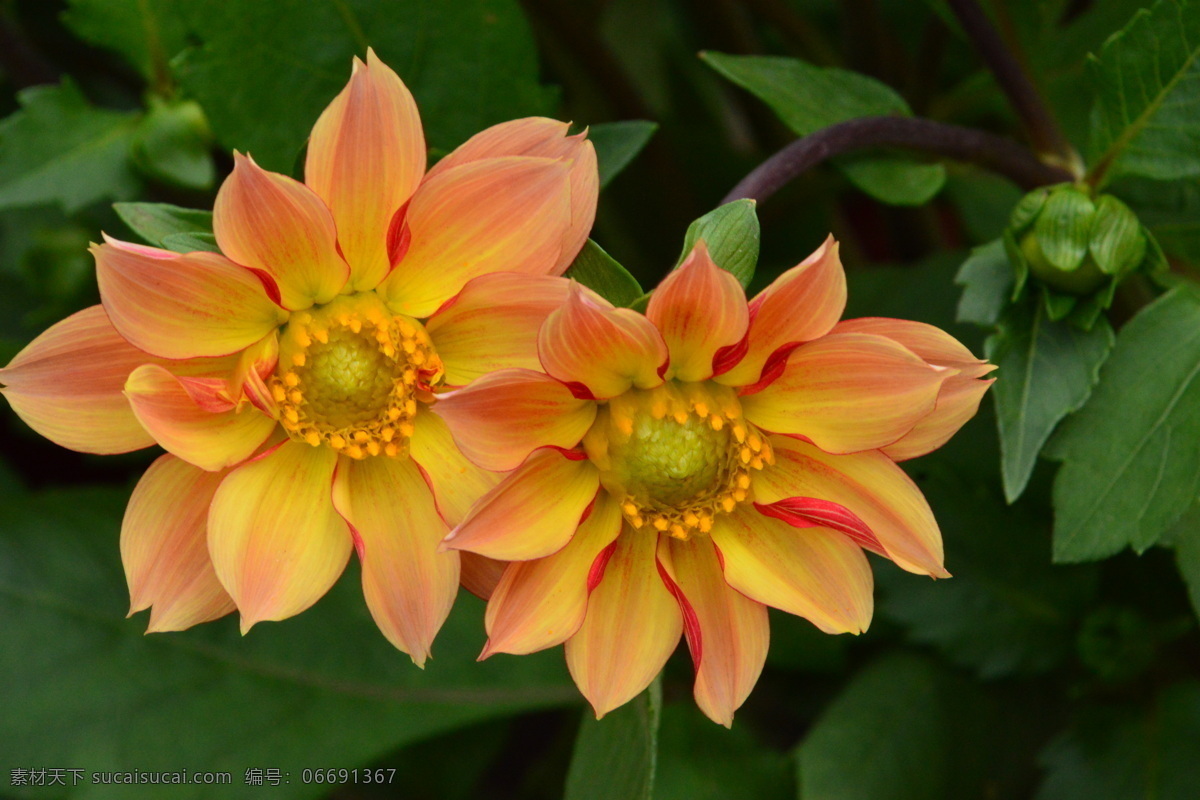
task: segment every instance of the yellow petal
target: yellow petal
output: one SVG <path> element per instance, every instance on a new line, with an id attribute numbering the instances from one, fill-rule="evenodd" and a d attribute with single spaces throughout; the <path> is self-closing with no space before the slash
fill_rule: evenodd
<path id="1" fill-rule="evenodd" d="M 942 384 L 954 371 L 932 367 L 904 347 L 884 337 L 857 333 L 831 334 L 796 348 L 791 354 L 781 375 L 763 390 L 742 398 L 743 410 L 748 420 L 769 431 L 803 436 L 828 452 L 847 453 L 879 448 L 897 441 L 933 410 Z"/>
<path id="2" fill-rule="evenodd" d="M 725 580 L 730 586 L 753 600 L 805 618 L 827 633 L 859 633 L 866 630 L 873 612 L 873 577 L 863 550 L 845 535 L 822 527 L 793 528 L 786 523 L 744 507 L 714 520 L 712 538 L 720 553 Z"/>
<path id="3" fill-rule="evenodd" d="M 155 461 L 138 482 L 127 507 L 121 531 L 120 550 L 130 594 L 130 614 L 151 607 L 148 632 L 183 630 L 196 624 L 218 618 L 234 610 L 235 605 L 218 580 L 209 557 L 206 534 L 208 510 L 213 496 L 225 473 L 203 471 L 171 455 L 164 455 Z"/>
<path id="4" fill-rule="evenodd" d="M 889 556 L 900 566 L 908 571 L 940 577 L 949 577 L 944 568 L 941 535 L 929 505 L 916 485 L 890 458 L 876 451 L 844 455 L 831 455 L 808 443 L 784 436 L 771 436 L 770 440 L 776 461 L 754 477 L 755 500 L 762 505 L 793 497 L 813 497 L 837 503 L 847 508 L 868 525 Z"/>
<path id="5" fill-rule="evenodd" d="M 601 492 L 592 511 L 565 547 L 550 556 L 530 561 L 513 562 L 508 566 L 490 599 L 485 618 L 488 640 L 483 657 L 496 653 L 527 654 L 560 644 L 576 633 L 583 621 L 587 607 L 589 594 L 604 571 L 622 524 L 622 518 L 618 502 Z"/>
<path id="6" fill-rule="evenodd" d="M 570 225 L 565 233 L 562 253 L 552 274 L 560 274 L 568 267 L 584 244 L 592 227 L 598 198 L 599 180 L 595 150 L 586 133 L 567 135 L 569 124 L 539 116 L 500 123 L 477 134 L 444 158 L 430 172 L 430 176 L 471 161 L 502 156 L 529 156 L 558 159 L 570 164 L 570 188 L 571 198 Z"/>
<path id="7" fill-rule="evenodd" d="M 436 408 L 438 414 L 449 426 L 462 453 L 483 468 L 496 471 L 509 471 L 519 466 L 534 449 L 547 446 L 570 449 L 579 443 L 595 419 L 597 408 L 595 401 L 579 399 L 559 381 L 542 373 L 529 370 L 503 370 L 484 376 L 467 387 L 439 396 Z"/>
<path id="8" fill-rule="evenodd" d="M 406 254 L 377 290 L 396 312 L 419 318 L 428 317 L 473 278 L 495 272 L 518 272 L 538 275 L 553 274 L 562 250 L 563 238 L 570 222 L 569 166 L 551 158 L 505 157 L 475 161 L 450 169 L 424 181 L 410 202 L 404 222 L 411 238 Z"/>
<path id="9" fill-rule="evenodd" d="M 215 200 L 213 224 L 218 245 L 223 253 L 238 264 L 261 271 L 278 285 L 282 307 L 294 310 L 329 301 L 339 293 L 349 277 L 349 268 L 338 252 L 334 220 L 324 202 L 308 187 L 288 177 L 262 169 L 250 157 L 235 153 L 235 169 L 222 185 Z"/>
<path id="10" fill-rule="evenodd" d="M 576 530 L 585 511 L 594 500 L 599 486 L 598 470 L 586 460 L 572 460 L 553 450 L 544 450 L 536 453 L 478 501 L 460 524 L 447 535 L 444 546 L 469 551 L 505 561 L 536 559 L 549 555 L 564 547 Z"/>
<path id="11" fill-rule="evenodd" d="M 744 386 L 758 382 L 766 369 L 786 355 L 789 349 L 801 343 L 817 339 L 828 333 L 843 313 L 847 296 L 845 274 L 838 254 L 839 244 L 830 236 L 815 252 L 795 267 L 783 273 L 750 303 L 751 318 L 744 357 L 733 368 L 715 378 L 721 383 L 732 386 Z"/>
<path id="12" fill-rule="evenodd" d="M 473 504 L 499 482 L 502 476 L 479 467 L 464 456 L 458 448 L 446 423 L 433 412 L 419 412 L 414 420 L 414 433 L 410 443 L 410 455 L 425 475 L 435 498 L 440 513 L 449 526 L 454 526 L 461 522 Z"/>
<path id="13" fill-rule="evenodd" d="M 958 371 L 942 384 L 934 410 L 919 421 L 910 432 L 896 442 L 882 449 L 897 462 L 923 455 L 940 447 L 976 414 L 980 401 L 994 380 L 982 378 L 996 367 L 973 356 L 970 351 L 953 337 L 935 326 L 913 321 L 884 318 L 862 318 L 839 322 L 833 332 L 857 332 L 884 336 L 906 347 L 931 365 L 953 369 Z"/>
<path id="14" fill-rule="evenodd" d="M 415 191 L 424 173 L 426 157 L 425 142 L 417 107 L 409 91 L 396 73 L 368 49 L 366 64 L 355 57 L 349 83 L 322 113 L 312 131 L 306 157 L 305 182 L 326 202 L 336 222 L 338 241 L 351 270 L 351 285 L 360 292 L 372 289 L 385 277 L 391 266 L 387 250 L 388 230 L 394 215 Z"/>
<path id="15" fill-rule="evenodd" d="M 106 454 L 128 452 L 153 445 L 154 439 L 139 423 L 122 392 L 130 371 L 143 364 L 163 362 L 130 345 L 113 327 L 102 307 L 98 305 L 79 312 L 51 327 L 18 353 L 0 373 L 0 389 L 18 415 L 38 433 L 63 447 L 84 452 Z"/>
<path id="16" fill-rule="evenodd" d="M 704 241 L 700 240 L 683 264 L 666 277 L 652 295 L 645 314 L 661 333 L 670 353 L 670 364 L 666 377 L 684 381 L 706 380 L 713 375 L 715 358 L 722 349 L 735 347 L 746 334 L 749 319 L 747 302 L 741 286 L 732 274 L 719 268 L 711 259 Z"/>
<path id="17" fill-rule="evenodd" d="M 212 472 L 235 465 L 250 457 L 276 427 L 276 421 L 252 406 L 227 407 L 217 411 L 205 408 L 206 396 L 213 393 L 212 380 L 175 376 L 165 368 L 152 363 L 136 368 L 125 383 L 125 392 L 134 413 L 143 426 L 164 449 L 195 466 Z M 222 389 L 225 383 L 217 379 L 217 383 Z"/>
<path id="18" fill-rule="evenodd" d="M 680 610 L 664 583 L 655 559 L 657 535 L 632 530 L 625 526 L 605 567 L 601 580 L 589 596 L 586 616 L 578 631 L 566 642 L 565 651 L 568 668 L 575 682 L 599 718 L 633 698 L 650 684 L 677 646 L 683 627 Z"/>
<path id="19" fill-rule="evenodd" d="M 437 546 L 448 530 L 438 513 L 432 495 L 415 463 L 405 458 L 376 457 L 360 461 L 347 458 L 340 459 L 333 487 L 334 505 L 356 534 L 356 543 L 362 566 L 362 585 L 367 604 L 379 628 L 393 645 L 410 655 L 417 666 L 423 666 L 436 635 L 453 605 L 459 582 L 459 554 L 437 552 Z"/>
<path id="20" fill-rule="evenodd" d="M 286 440 L 278 448 L 233 470 L 218 488 L 210 508 L 208 538 L 209 552 L 219 579 L 240 610 L 243 634 L 260 621 L 285 619 L 307 609 L 329 589 L 345 567 L 353 544 L 349 528 L 334 508 L 331 497 L 333 473 L 337 458 L 335 451 Z"/>
<path id="21" fill-rule="evenodd" d="M 577 387 L 596 399 L 606 399 L 620 394 L 633 387 L 645 389 L 661 385 L 668 356 L 667 347 L 658 331 L 643 315 L 626 308 L 616 309 L 593 293 L 572 282 L 565 306 L 550 314 L 539 333 L 538 345 L 542 364 L 547 372 L 562 381 Z"/>
<path id="22" fill-rule="evenodd" d="M 176 359 L 233 354 L 257 342 L 287 320 L 287 313 L 269 298 L 259 277 L 217 253 L 201 252 L 182 254 L 125 243 L 105 236 L 106 244 L 92 246 L 102 300 L 111 323 L 133 346 L 162 357 Z"/>
<path id="23" fill-rule="evenodd" d="M 680 606 L 684 622 L 684 630 L 696 671 L 694 695 L 700 709 L 717 723 L 731 727 L 734 713 L 746 699 L 760 675 L 768 649 L 769 633 L 766 607 L 738 592 L 725 582 L 718 556 L 712 541 L 706 538 L 696 538 L 684 541 L 662 536 L 658 550 L 658 557 L 666 580 Z"/>
<path id="24" fill-rule="evenodd" d="M 429 319 L 426 328 L 445 367 L 447 385 L 463 386 L 490 372 L 509 368 L 541 369 L 537 351 L 538 332 L 548 315 L 565 302 L 569 282 L 563 278 L 502 272 L 480 276 L 469 281 L 464 288 Z"/>

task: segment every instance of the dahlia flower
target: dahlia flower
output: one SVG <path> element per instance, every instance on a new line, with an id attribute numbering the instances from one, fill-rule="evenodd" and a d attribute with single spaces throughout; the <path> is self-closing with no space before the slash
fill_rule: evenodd
<path id="1" fill-rule="evenodd" d="M 304 184 L 261 168 L 247 155 L 235 154 L 235 169 L 217 193 L 213 223 L 220 251 L 180 254 L 110 239 L 93 247 L 102 302 L 50 328 L 0 371 L 4 395 L 30 427 L 63 446 L 90 453 L 119 453 L 158 444 L 166 450 L 138 483 L 124 521 L 120 544 L 134 612 L 151 607 L 149 631 L 176 630 L 238 610 L 243 632 L 259 621 L 284 619 L 305 609 L 327 592 L 356 548 L 368 607 L 387 638 L 421 665 L 454 600 L 460 578 L 459 556 L 437 552 L 438 542 L 495 479 L 462 457 L 432 405 L 440 387 L 466 384 L 496 367 L 535 366 L 537 329 L 548 312 L 565 301 L 568 281 L 558 278 L 584 243 L 594 215 L 598 185 L 594 150 L 583 134 L 568 137 L 566 123 L 534 117 L 501 124 L 476 135 L 426 173 L 426 147 L 416 104 L 399 77 L 370 50 L 365 63 L 355 58 L 350 82 L 317 119 L 307 150 Z"/>
<path id="2" fill-rule="evenodd" d="M 885 556 L 908 571 L 946 578 L 939 528 L 921 492 L 896 463 L 938 448 L 973 415 L 992 380 L 980 379 L 992 369 L 944 331 L 918 322 L 878 318 L 841 321 L 847 290 L 836 242 L 829 238 L 810 258 L 782 275 L 749 304 L 735 278 L 712 262 L 703 241 L 654 293 L 644 314 L 614 307 L 577 284 L 539 330 L 540 369 L 501 369 L 440 398 L 438 409 L 466 456 L 485 469 L 509 472 L 448 535 L 444 547 L 510 561 L 487 603 L 485 657 L 494 653 L 527 653 L 563 643 L 570 673 L 599 716 L 631 699 L 656 676 L 684 634 L 695 665 L 694 698 L 707 716 L 727 726 L 757 680 L 768 648 L 767 605 L 804 617 L 826 633 L 862 632 L 871 620 L 873 578 L 863 549 Z"/>

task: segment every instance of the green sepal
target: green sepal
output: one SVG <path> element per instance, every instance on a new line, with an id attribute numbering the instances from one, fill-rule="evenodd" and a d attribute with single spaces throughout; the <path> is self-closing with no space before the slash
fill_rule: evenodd
<path id="1" fill-rule="evenodd" d="M 628 307 L 642 295 L 643 291 L 637 280 L 618 262 L 592 240 L 588 239 L 581 250 L 563 276 L 575 280 L 596 292 L 618 307 Z"/>
<path id="2" fill-rule="evenodd" d="M 1064 319 L 1073 311 L 1079 298 L 1072 295 L 1065 295 L 1057 293 L 1042 285 L 1042 300 L 1050 320 L 1057 321 Z"/>
<path id="3" fill-rule="evenodd" d="M 680 266 L 691 252 L 699 238 L 705 240 L 710 256 L 715 264 L 733 274 L 745 288 L 753 278 L 759 254 L 760 238 L 760 228 L 755 209 L 755 200 L 741 199 L 721 206 L 692 222 L 687 229 L 683 248 L 675 267 Z"/>

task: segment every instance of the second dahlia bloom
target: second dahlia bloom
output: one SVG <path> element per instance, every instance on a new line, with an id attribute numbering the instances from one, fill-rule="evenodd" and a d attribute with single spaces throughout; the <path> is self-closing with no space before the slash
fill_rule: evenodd
<path id="1" fill-rule="evenodd" d="M 923 323 L 877 318 L 839 321 L 846 301 L 846 283 L 833 239 L 748 303 L 736 279 L 711 261 L 703 241 L 654 293 L 644 315 L 614 307 L 575 283 L 565 305 L 550 315 L 538 334 L 542 370 L 500 370 L 442 398 L 438 408 L 467 456 L 486 469 L 510 471 L 448 535 L 446 546 L 511 562 L 490 597 L 485 618 L 489 640 L 483 653 L 529 653 L 564 642 L 570 673 L 599 716 L 624 703 L 650 684 L 684 634 L 696 667 L 695 698 L 706 715 L 727 726 L 759 677 L 768 647 L 767 605 L 805 617 L 826 633 L 862 632 L 873 614 L 873 578 L 863 549 L 883 555 L 909 571 L 945 578 L 940 532 L 922 493 L 895 462 L 937 449 L 974 414 L 991 381 L 981 378 L 992 369 L 945 332 Z"/>
<path id="2" fill-rule="evenodd" d="M 560 276 L 585 241 L 595 210 L 598 182 L 594 151 L 583 135 L 568 136 L 565 122 L 524 118 L 479 133 L 426 173 L 426 146 L 415 102 L 399 77 L 370 51 L 365 63 L 356 59 L 349 83 L 319 117 L 308 145 L 304 184 L 258 167 L 249 156 L 235 155 L 235 168 L 215 198 L 214 233 L 221 252 L 178 253 L 111 240 L 93 247 L 102 302 L 50 328 L 0 371 L 0 386 L 15 410 L 36 430 L 65 447 L 92 453 L 126 452 L 159 443 L 167 452 L 141 478 L 126 513 L 121 544 L 134 612 L 151 606 L 150 631 L 176 630 L 238 610 L 245 630 L 258 621 L 284 619 L 310 606 L 328 590 L 357 549 L 367 604 L 384 635 L 421 665 L 453 602 L 461 575 L 458 556 L 436 552 L 438 542 L 496 479 L 462 457 L 432 406 L 441 387 L 464 385 L 495 367 L 536 364 L 536 331 L 548 312 L 564 301 L 568 284 Z"/>

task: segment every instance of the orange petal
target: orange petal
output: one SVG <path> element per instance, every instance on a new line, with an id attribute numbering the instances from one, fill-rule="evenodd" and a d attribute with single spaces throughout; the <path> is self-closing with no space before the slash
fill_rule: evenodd
<path id="1" fill-rule="evenodd" d="M 507 567 L 507 563 L 462 550 L 458 553 L 460 561 L 460 584 L 471 593 L 484 600 L 490 599 Z"/>
<path id="2" fill-rule="evenodd" d="M 919 322 L 885 318 L 863 318 L 841 321 L 833 332 L 858 332 L 885 336 L 906 347 L 931 365 L 950 368 L 959 371 L 943 384 L 934 410 L 919 421 L 911 431 L 895 443 L 883 448 L 883 452 L 898 461 L 923 455 L 940 447 L 977 413 L 979 403 L 994 379 L 981 380 L 995 366 L 973 356 L 970 351 L 953 337 L 935 326 Z"/>
<path id="3" fill-rule="evenodd" d="M 549 276 L 536 276 L 517 273 L 494 273 L 471 279 L 461 292 L 429 318 L 426 328 L 445 367 L 445 381 L 452 386 L 462 386 L 492 371 L 511 368 L 542 369 L 537 352 L 538 332 L 547 316 L 566 301 L 569 282 L 565 279 Z"/>
<path id="4" fill-rule="evenodd" d="M 565 547 L 546 558 L 510 563 L 488 603 L 485 622 L 489 638 L 482 657 L 497 653 L 528 654 L 562 643 L 574 634 L 583 622 L 590 592 L 600 580 L 612 551 L 610 547 L 621 530 L 622 518 L 618 503 L 606 494 L 601 492 L 592 511 Z"/>
<path id="5" fill-rule="evenodd" d="M 439 162 L 430 172 L 432 176 L 452 167 L 480 159 L 507 156 L 528 156 L 559 159 L 570 164 L 570 181 L 571 201 L 570 224 L 563 239 L 563 250 L 553 274 L 560 274 L 568 267 L 584 244 L 593 225 L 599 189 L 599 180 L 595 150 L 585 133 L 567 135 L 568 123 L 541 117 L 530 117 L 497 124 L 475 135 Z"/>
<path id="6" fill-rule="evenodd" d="M 712 541 L 704 537 L 684 541 L 662 536 L 658 549 L 658 558 L 664 579 L 679 603 L 684 622 L 684 629 L 696 671 L 694 695 L 699 708 L 715 722 L 730 728 L 734 713 L 742 704 L 754 686 L 765 662 L 769 641 L 768 617 L 766 607 L 736 591 L 724 580 L 718 555 Z"/>
<path id="7" fill-rule="evenodd" d="M 338 253 L 336 230 L 333 217 L 321 198 L 305 185 L 283 175 L 264 170 L 249 157 L 235 152 L 235 169 L 222 185 L 215 200 L 213 224 L 217 242 L 222 252 L 237 263 L 265 272 L 278 286 L 283 307 L 294 310 L 329 301 L 339 293 L 349 277 L 349 267 Z"/>
<path id="8" fill-rule="evenodd" d="M 642 315 L 629 309 L 616 309 L 593 293 L 572 282 L 564 306 L 550 314 L 540 331 L 538 340 L 539 354 L 546 372 L 563 381 L 584 388 L 596 399 L 606 399 L 622 393 L 633 387 L 645 389 L 661 385 L 668 356 L 667 346 L 653 324 Z"/>
<path id="9" fill-rule="evenodd" d="M 712 538 L 720 553 L 725 580 L 732 587 L 753 600 L 808 619 L 826 633 L 859 633 L 867 630 L 873 611 L 873 575 L 862 549 L 845 535 L 822 527 L 793 528 L 785 522 L 744 507 L 714 520 Z"/>
<path id="10" fill-rule="evenodd" d="M 445 171 L 423 182 L 408 206 L 405 222 L 412 239 L 405 256 L 377 290 L 396 312 L 423 319 L 460 291 L 471 278 L 495 272 L 553 274 L 561 254 L 564 234 L 570 223 L 569 166 L 563 162 L 545 158 L 505 157 L 471 162 Z"/>
<path id="11" fill-rule="evenodd" d="M 181 254 L 122 242 L 105 236 L 106 244 L 92 246 L 102 300 L 112 325 L 134 346 L 162 357 L 175 359 L 233 354 L 257 342 L 288 319 L 286 313 L 268 297 L 260 280 L 251 272 L 216 253 L 200 252 Z"/>
<path id="12" fill-rule="evenodd" d="M 216 577 L 207 548 L 207 516 L 212 497 L 226 473 L 203 471 L 170 455 L 164 455 L 155 461 L 138 482 L 126 510 L 121 532 L 120 549 L 130 594 L 130 614 L 151 607 L 148 632 L 183 630 L 196 624 L 218 618 L 234 610 L 235 605 Z"/>
<path id="13" fill-rule="evenodd" d="M 941 534 L 928 504 L 918 488 L 899 466 L 882 453 L 871 451 L 847 455 L 831 455 L 808 443 L 782 436 L 772 436 L 770 440 L 776 461 L 754 477 L 755 500 L 762 505 L 793 497 L 815 497 L 845 506 L 867 524 L 892 560 L 908 571 L 940 577 L 949 577 L 944 568 Z"/>
<path id="14" fill-rule="evenodd" d="M 63 447 L 84 452 L 106 454 L 128 452 L 153 445 L 154 439 L 139 423 L 122 392 L 130 371 L 143 364 L 161 361 L 132 346 L 112 326 L 103 308 L 98 305 L 83 310 L 52 326 L 17 354 L 6 368 L 0 370 L 0 389 L 18 415 L 38 433 Z"/>
<path id="15" fill-rule="evenodd" d="M 473 504 L 500 481 L 501 476 L 478 467 L 464 456 L 458 448 L 446 423 L 434 413 L 419 412 L 414 420 L 414 433 L 410 443 L 410 454 L 425 476 L 434 495 L 438 509 L 448 525 L 453 526 L 461 522 Z"/>
<path id="16" fill-rule="evenodd" d="M 677 646 L 682 630 L 681 612 L 661 579 L 655 560 L 656 535 L 635 531 L 625 525 L 607 562 L 601 579 L 589 597 L 585 619 L 577 632 L 566 642 L 565 653 L 571 675 L 599 718 L 633 698 L 650 684 Z"/>
<path id="17" fill-rule="evenodd" d="M 208 521 L 208 547 L 218 578 L 239 607 L 243 634 L 260 621 L 285 619 L 307 609 L 329 589 L 342 572 L 350 555 L 352 536 L 346 524 L 334 508 L 331 497 L 332 480 L 337 457 L 335 451 L 286 440 L 277 449 L 235 469 L 222 483 L 213 498 Z"/>
<path id="18" fill-rule="evenodd" d="M 350 284 L 359 291 L 372 290 L 387 274 L 391 266 L 387 250 L 387 236 L 392 217 L 412 195 L 424 174 L 426 155 L 425 142 L 417 106 L 402 80 L 368 48 L 366 64 L 354 57 L 349 83 L 322 113 L 312 131 L 305 163 L 305 182 L 326 202 L 336 223 L 338 242 L 351 270 Z"/>
<path id="19" fill-rule="evenodd" d="M 744 291 L 733 274 L 719 268 L 711 259 L 704 241 L 699 240 L 685 262 L 666 277 L 652 295 L 645 315 L 659 330 L 669 349 L 671 362 L 666 377 L 684 381 L 706 380 L 713 375 L 714 358 L 720 349 L 737 345 L 746 333 L 749 317 Z"/>
<path id="20" fill-rule="evenodd" d="M 578 527 L 584 512 L 595 498 L 599 484 L 598 471 L 589 461 L 568 458 L 553 449 L 536 453 L 479 500 L 461 523 L 450 532 L 444 543 L 445 547 L 472 551 L 489 557 L 507 561 L 535 559 L 549 555 L 564 547 Z"/>
<path id="21" fill-rule="evenodd" d="M 745 356 L 732 369 L 716 378 L 721 383 L 733 386 L 742 386 L 756 383 L 772 360 L 786 354 L 787 349 L 797 344 L 817 339 L 829 332 L 843 313 L 847 296 L 845 274 L 838 254 L 839 244 L 830 236 L 815 252 L 795 267 L 783 273 L 750 303 L 751 318 Z"/>
<path id="22" fill-rule="evenodd" d="M 131 373 L 125 385 L 125 392 L 134 413 L 143 426 L 164 449 L 195 466 L 205 470 L 214 471 L 235 465 L 250 457 L 276 427 L 276 421 L 251 406 L 213 411 L 202 407 L 210 390 L 206 380 L 175 376 L 165 368 L 154 364 L 148 364 L 137 368 Z"/>
<path id="23" fill-rule="evenodd" d="M 431 493 L 416 465 L 410 459 L 378 457 L 357 461 L 343 457 L 339 462 L 333 486 L 333 503 L 355 533 L 362 570 L 363 589 L 368 607 L 378 626 L 392 644 L 411 656 L 416 666 L 423 667 L 433 641 L 453 605 L 459 582 L 459 554 L 437 552 L 437 545 L 449 529 L 439 515 Z"/>
<path id="24" fill-rule="evenodd" d="M 802 435 L 828 452 L 847 453 L 883 447 L 900 439 L 934 408 L 941 385 L 954 372 L 930 366 L 906 348 L 884 337 L 866 334 L 831 334 L 793 350 L 781 375 L 761 391 L 742 398 L 743 412 L 751 422 L 772 432 Z"/>
<path id="25" fill-rule="evenodd" d="M 492 373 L 464 388 L 438 396 L 436 412 L 448 424 L 462 453 L 486 470 L 509 471 L 519 466 L 534 449 L 547 446 L 568 449 L 578 445 L 596 417 L 597 406 L 594 401 L 579 399 L 558 380 L 539 372 L 513 369 Z"/>

